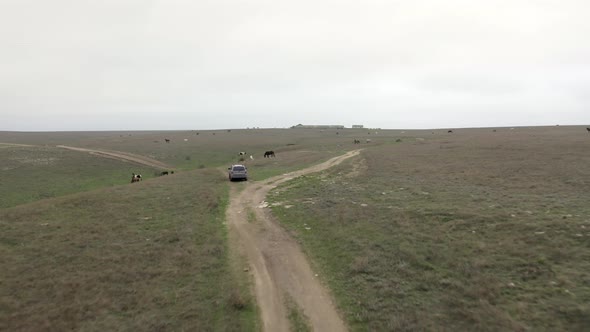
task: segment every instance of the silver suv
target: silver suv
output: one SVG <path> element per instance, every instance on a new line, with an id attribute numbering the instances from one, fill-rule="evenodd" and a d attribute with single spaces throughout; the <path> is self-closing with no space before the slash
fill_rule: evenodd
<path id="1" fill-rule="evenodd" d="M 237 164 L 228 168 L 228 172 L 229 180 L 231 181 L 238 180 L 246 180 L 247 182 L 247 170 L 246 166 Z"/>

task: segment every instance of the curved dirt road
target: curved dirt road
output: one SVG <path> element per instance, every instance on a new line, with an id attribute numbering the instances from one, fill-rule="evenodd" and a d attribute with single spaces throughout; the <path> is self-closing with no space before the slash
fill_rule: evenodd
<path id="1" fill-rule="evenodd" d="M 347 331 L 346 326 L 336 310 L 329 293 L 315 275 L 297 242 L 291 238 L 285 230 L 274 221 L 268 209 L 263 209 L 261 205 L 267 193 L 277 185 L 302 175 L 324 170 L 358 154 L 358 149 L 306 169 L 274 177 L 261 182 L 247 183 L 242 192 L 232 191 L 227 214 L 230 242 L 243 258 L 247 259 L 254 280 L 256 300 L 260 309 L 264 331 L 289 331 L 289 323 L 285 306 L 285 292 L 291 297 L 309 320 L 310 325 L 314 331 Z M 252 211 L 256 217 L 255 221 L 251 220 Z"/>
<path id="2" fill-rule="evenodd" d="M 84 148 L 74 147 L 62 145 L 58 145 L 55 147 L 62 148 L 72 150 L 74 151 L 85 152 L 103 157 L 108 158 L 124 161 L 132 162 L 143 165 L 160 169 L 167 170 L 174 169 L 168 165 L 157 160 L 152 159 L 144 156 L 136 155 L 129 153 L 117 151 L 106 151 L 96 150 Z"/>

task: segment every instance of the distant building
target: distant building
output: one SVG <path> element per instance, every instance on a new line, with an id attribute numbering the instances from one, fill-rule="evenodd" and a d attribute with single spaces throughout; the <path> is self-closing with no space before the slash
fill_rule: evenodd
<path id="1" fill-rule="evenodd" d="M 342 125 L 307 125 L 300 124 L 293 126 L 290 128 L 295 129 L 344 129 L 346 128 Z"/>
<path id="2" fill-rule="evenodd" d="M 364 128 L 364 125 L 352 125 L 352 128 L 355 129 L 360 129 Z"/>

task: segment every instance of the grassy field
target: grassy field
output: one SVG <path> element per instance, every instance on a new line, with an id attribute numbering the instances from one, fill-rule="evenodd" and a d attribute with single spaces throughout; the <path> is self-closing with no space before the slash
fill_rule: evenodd
<path id="1" fill-rule="evenodd" d="M 284 203 L 273 208 L 280 221 L 298 238 L 334 294 L 352 330 L 585 330 L 590 324 L 590 160 L 590 138 L 583 127 L 547 127 L 539 128 L 455 129 L 451 135 L 445 130 L 231 130 L 171 132 L 20 133 L 0 132 L 0 143 L 30 144 L 34 146 L 0 145 L 0 330 L 20 331 L 31 330 L 259 330 L 258 313 L 247 282 L 228 254 L 224 213 L 230 184 L 222 172 L 229 164 L 242 162 L 248 166 L 251 180 L 259 180 L 314 164 L 352 149 L 365 148 L 360 157 L 320 174 L 295 179 L 273 192 L 270 201 Z M 54 147 L 59 144 L 103 150 L 122 151 L 154 158 L 178 168 L 173 176 L 157 177 L 155 169 Z M 298 330 L 309 329 L 299 307 L 289 305 L 289 317 Z M 131 172 L 144 174 L 145 182 L 128 184 Z M 273 149 L 278 155 L 273 159 L 261 158 L 264 151 Z M 238 151 L 245 151 L 255 159 L 239 161 Z"/>
<path id="2" fill-rule="evenodd" d="M 274 191 L 268 201 L 281 204 L 273 207 L 274 214 L 299 240 L 335 294 L 338 304 L 353 330 L 442 330 L 455 331 L 540 330 L 583 331 L 590 326 L 590 157 L 590 138 L 583 128 L 551 128 L 479 129 L 457 130 L 452 134 L 416 132 L 398 142 L 364 150 L 362 156 L 321 174 L 299 178 Z"/>
<path id="3" fill-rule="evenodd" d="M 147 167 L 92 155 L 53 147 L 39 146 L 16 146 L 0 145 L 0 209 L 48 198 L 105 187 L 129 183 L 133 172 L 141 175 L 146 179 L 153 177 L 156 170 Z"/>
<path id="4" fill-rule="evenodd" d="M 324 160 L 351 147 L 351 140 L 332 133 L 318 133 L 326 138 L 316 142 L 303 131 L 272 131 L 210 133 L 206 139 L 185 145 L 180 132 L 165 133 L 172 141 L 158 145 L 154 140 L 161 133 L 143 132 L 126 135 L 119 133 L 0 133 L 1 200 L 0 211 L 0 279 L 0 330 L 20 331 L 37 330 L 241 330 L 259 330 L 258 313 L 250 291 L 249 279 L 236 272 L 235 266 L 243 266 L 243 262 L 233 262 L 227 253 L 227 230 L 223 222 L 229 183 L 219 168 L 238 161 L 238 151 L 258 148 L 263 152 L 268 145 L 277 152 L 277 158 L 246 160 L 252 180 L 261 179 Z M 155 178 L 155 169 L 85 153 L 56 148 L 59 144 L 111 151 L 125 151 L 162 160 L 180 168 L 175 175 Z M 144 182 L 128 185 L 131 172 L 144 174 Z M 292 312 L 296 320 L 301 322 L 294 307 Z"/>
<path id="5" fill-rule="evenodd" d="M 323 161 L 353 148 L 352 139 L 368 133 L 356 131 L 334 131 L 300 130 L 226 130 L 222 131 L 203 131 L 196 135 L 197 131 L 177 132 L 85 132 L 29 133 L 0 132 L 0 209 L 41 199 L 128 183 L 132 173 L 141 173 L 146 180 L 162 171 L 148 167 L 54 147 L 58 144 L 109 151 L 121 151 L 146 156 L 166 163 L 181 170 L 216 168 L 224 169 L 232 163 L 243 163 L 248 166 L 251 180 L 259 180 Z M 264 151 L 272 149 L 277 153 L 277 158 L 263 158 Z M 239 151 L 249 152 L 245 159 L 240 160 Z M 9 145 L 5 143 L 28 144 L 32 146 Z M 382 134 L 384 142 L 390 139 L 386 134 Z M 170 139 L 170 143 L 165 143 L 164 138 Z M 251 153 L 255 159 L 248 158 Z"/>
<path id="6" fill-rule="evenodd" d="M 225 227 L 223 221 L 227 198 L 227 183 L 217 170 L 203 170 L 158 178 L 148 181 L 45 200 L 0 211 L 0 321 L 0 330 L 9 331 L 51 330 L 112 331 L 201 330 L 257 330 L 257 314 L 246 284 L 231 273 L 228 258 Z"/>
<path id="7" fill-rule="evenodd" d="M 308 153 L 324 159 L 352 148 L 354 138 L 374 137 L 376 133 L 363 130 L 331 130 L 283 129 L 236 129 L 232 130 L 185 131 L 117 132 L 72 132 L 50 133 L 22 133 L 0 132 L 0 142 L 50 146 L 65 145 L 95 149 L 122 151 L 150 157 L 184 170 L 217 167 L 239 162 L 239 152 L 244 151 L 253 156 L 255 162 L 262 158 L 265 151 L 272 150 L 277 152 L 278 160 L 293 159 L 292 164 L 298 164 L 297 158 Z M 381 131 L 380 141 L 386 141 L 393 131 Z M 278 164 L 277 170 L 282 172 L 282 165 Z M 246 162 L 251 161 L 246 157 Z M 164 142 L 169 139 L 169 143 Z"/>

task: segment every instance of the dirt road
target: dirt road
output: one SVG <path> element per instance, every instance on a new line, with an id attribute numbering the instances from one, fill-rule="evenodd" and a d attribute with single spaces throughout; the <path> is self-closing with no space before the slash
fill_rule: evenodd
<path id="1" fill-rule="evenodd" d="M 285 293 L 290 295 L 308 318 L 314 331 L 346 331 L 346 326 L 338 314 L 329 293 L 312 270 L 297 242 L 291 238 L 285 230 L 275 222 L 269 210 L 264 208 L 263 202 L 267 193 L 279 184 L 305 174 L 321 171 L 338 164 L 344 160 L 357 155 L 360 150 L 355 150 L 306 169 L 268 179 L 264 181 L 245 184 L 244 191 L 233 189 L 227 215 L 230 234 L 230 243 L 249 264 L 249 270 L 253 275 L 256 299 L 261 312 L 264 331 L 289 331 L 289 323 L 285 306 Z M 256 217 L 254 222 L 250 216 L 253 212 Z"/>
<path id="2" fill-rule="evenodd" d="M 85 152 L 107 158 L 115 159 L 123 161 L 133 162 L 139 164 L 160 169 L 167 170 L 173 169 L 174 168 L 161 162 L 144 156 L 136 155 L 129 153 L 117 151 L 105 151 L 88 149 L 84 148 L 74 147 L 62 145 L 57 145 L 58 148 L 62 148 L 71 150 L 76 151 Z"/>
<path id="3" fill-rule="evenodd" d="M 32 147 L 33 145 L 22 144 L 10 143 L 4 143 L 0 142 L 0 146 L 9 147 Z"/>

